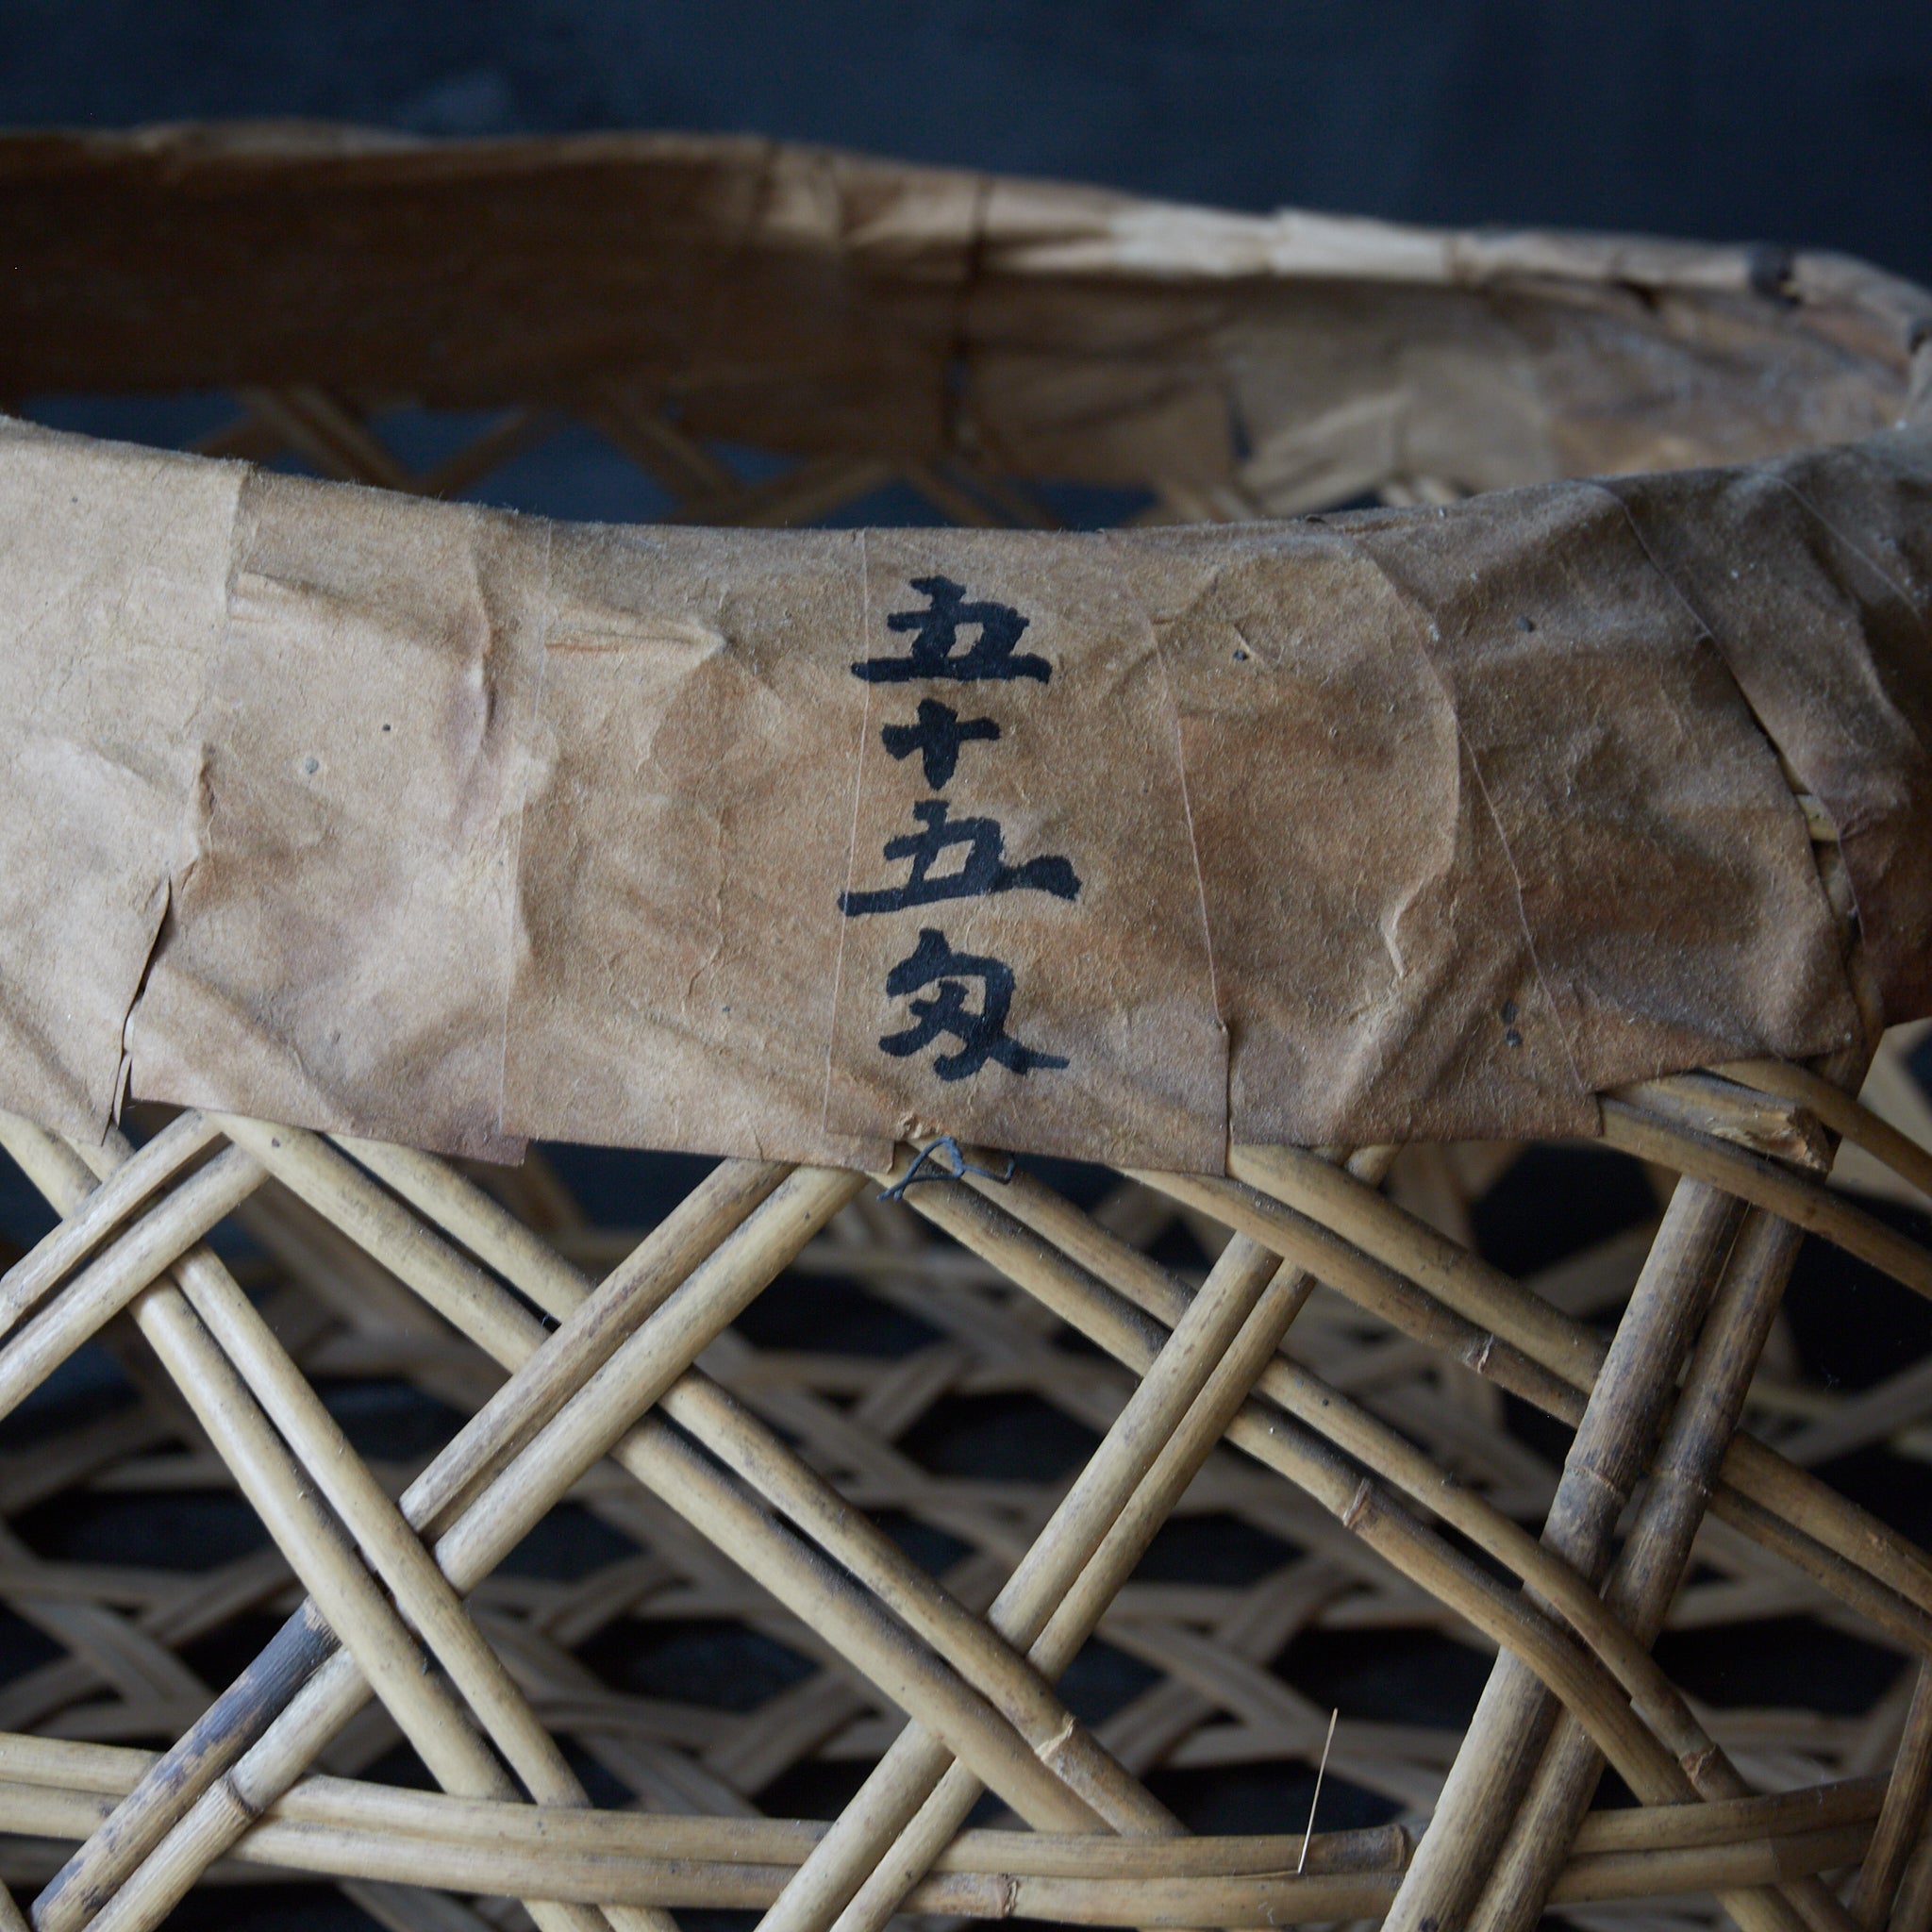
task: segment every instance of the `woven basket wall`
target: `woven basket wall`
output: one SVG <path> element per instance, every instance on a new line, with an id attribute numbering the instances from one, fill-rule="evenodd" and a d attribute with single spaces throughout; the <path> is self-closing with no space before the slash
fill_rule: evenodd
<path id="1" fill-rule="evenodd" d="M 143 1098 L 140 1069 L 103 1143 L 56 1107 L 1 1117 L 20 1250 L 0 1283 L 1 1524 L 0 1874 L 42 1932 L 302 1916 L 325 1886 L 397 1932 L 762 1923 L 776 1932 L 990 1917 L 1174 1928 L 1382 1921 L 1417 1932 L 1528 1927 L 1547 1907 L 1576 1926 L 1922 1932 L 1932 1923 L 1932 1526 L 1926 1034 L 1865 1004 L 1865 1038 L 1809 1065 L 1758 1056 L 1669 1071 L 1599 1095 L 1600 1136 L 1316 1147 L 1233 1145 L 1221 1174 L 1026 1158 L 919 1135 L 876 1174 L 747 1158 L 656 1160 L 563 1144 L 504 1164 Z M 1587 238 L 1441 236 L 1304 216 L 1257 221 L 732 142 L 615 140 L 433 149 L 321 128 L 0 140 L 0 405 L 60 425 L 81 397 L 196 394 L 219 416 L 198 451 L 425 497 L 510 495 L 543 448 L 590 429 L 686 525 L 1242 523 L 1373 504 L 1425 508 L 1568 476 L 1756 462 L 1879 434 L 1907 409 L 1932 298 L 1839 259 Z M 1792 776 L 1849 961 L 1867 947 L 1830 809 Z"/>

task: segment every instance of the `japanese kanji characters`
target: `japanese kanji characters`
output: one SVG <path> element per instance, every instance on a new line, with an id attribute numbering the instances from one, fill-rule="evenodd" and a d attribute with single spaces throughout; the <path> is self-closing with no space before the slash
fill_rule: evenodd
<path id="1" fill-rule="evenodd" d="M 941 928 L 922 925 L 913 951 L 888 972 L 887 995 L 907 1000 L 913 1023 L 878 1040 L 881 1052 L 906 1058 L 949 1039 L 957 1045 L 933 1058 L 933 1072 L 944 1082 L 969 1078 L 992 1061 L 1015 1075 L 1068 1066 L 1067 1058 L 1024 1045 L 1006 1031 L 1016 976 L 1005 960 L 955 950 Z M 839 908 L 847 919 L 893 914 L 943 902 L 1029 891 L 1069 902 L 1077 899 L 1082 882 L 1069 858 L 1057 853 L 1008 861 L 1004 829 L 991 815 L 954 817 L 947 798 L 933 795 L 911 805 L 919 828 L 887 840 L 881 857 L 907 864 L 907 874 L 895 883 L 841 892 Z M 931 679 L 960 683 L 1051 680 L 1052 667 L 1044 658 L 1016 650 L 1029 621 L 1010 606 L 988 599 L 968 600 L 965 587 L 941 575 L 910 579 L 910 588 L 927 598 L 925 608 L 890 612 L 885 621 L 890 631 L 911 634 L 906 656 L 865 658 L 851 664 L 852 675 L 868 683 L 887 685 Z M 937 794 L 958 774 L 965 747 L 998 743 L 1002 727 L 990 716 L 962 717 L 951 705 L 922 696 L 912 723 L 888 722 L 880 741 L 895 762 L 919 756 L 924 784 Z M 958 862 L 941 866 L 956 851 Z"/>
<path id="2" fill-rule="evenodd" d="M 906 909 L 947 899 L 975 897 L 1019 890 L 1039 891 L 1070 901 L 1077 897 L 1081 883 L 1064 856 L 1040 856 L 1014 867 L 1005 861 L 1004 833 L 996 821 L 986 816 L 950 820 L 948 801 L 938 798 L 915 802 L 911 810 L 925 829 L 890 840 L 882 850 L 886 859 L 910 859 L 910 876 L 897 887 L 841 894 L 841 909 L 849 917 Z M 969 848 L 959 866 L 936 874 L 933 869 L 941 856 L 955 845 Z"/>
<path id="3" fill-rule="evenodd" d="M 890 630 L 913 633 L 908 657 L 869 658 L 852 665 L 853 675 L 869 683 L 900 683 L 935 678 L 964 682 L 1028 678 L 1046 683 L 1052 668 L 1045 658 L 1030 654 L 1015 655 L 1015 648 L 1029 622 L 1010 606 L 989 601 L 966 602 L 964 587 L 942 575 L 911 578 L 910 587 L 930 599 L 926 610 L 891 612 L 885 620 Z M 961 626 L 976 626 L 977 634 L 969 647 L 955 655 Z"/>
<path id="4" fill-rule="evenodd" d="M 920 701 L 916 725 L 886 724 L 879 735 L 890 756 L 898 761 L 919 752 L 926 785 L 936 791 L 944 789 L 955 773 L 961 745 L 975 741 L 993 741 L 1001 736 L 998 724 L 985 717 L 961 721 L 952 707 L 926 697 Z"/>
<path id="5" fill-rule="evenodd" d="M 959 1041 L 957 1051 L 937 1056 L 932 1067 L 941 1081 L 957 1081 L 977 1073 L 991 1058 L 1019 1075 L 1037 1068 L 1065 1068 L 1068 1059 L 1024 1046 L 1005 1032 L 1014 988 L 1012 969 L 998 959 L 955 952 L 939 929 L 923 927 L 915 950 L 889 973 L 885 990 L 895 997 L 917 994 L 931 985 L 939 990 L 929 997 L 909 999 L 912 1024 L 877 1041 L 882 1051 L 898 1058 L 908 1057 L 945 1037 Z M 978 980 L 980 992 L 977 1008 L 969 1004 L 966 981 Z"/>

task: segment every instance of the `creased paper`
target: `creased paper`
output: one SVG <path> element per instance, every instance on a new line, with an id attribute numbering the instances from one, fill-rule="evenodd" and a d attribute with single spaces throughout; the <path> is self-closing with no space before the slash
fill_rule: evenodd
<path id="1" fill-rule="evenodd" d="M 0 393 L 299 386 L 453 408 L 565 407 L 601 425 L 671 400 L 684 431 L 801 455 L 989 466 L 1001 474 L 1154 489 L 1172 500 L 1230 488 L 1252 512 L 1292 515 L 1407 477 L 1485 491 L 1579 475 L 1739 462 L 1868 435 L 1896 419 L 1915 330 L 1932 324 L 1932 296 L 1864 264 L 1829 255 L 1615 236 L 1426 229 L 1292 210 L 1258 215 L 1156 203 L 1091 188 L 933 169 L 750 139 L 648 133 L 433 143 L 354 127 L 262 124 L 0 136 Z"/>
<path id="2" fill-rule="evenodd" d="M 1844 947 L 1782 758 L 1835 816 L 1890 1021 L 1932 1010 L 1924 972 L 1932 770 L 1926 724 L 1927 439 L 1907 432 L 1752 468 L 1503 492 L 1450 508 L 1260 525 L 1077 536 L 941 530 L 767 533 L 565 526 L 11 428 L 0 441 L 0 575 L 9 589 L 4 876 L 13 893 L 0 1074 L 9 1104 L 100 1131 L 125 1050 L 134 1094 L 495 1155 L 535 1136 L 860 1163 L 918 1130 L 1039 1151 L 1217 1171 L 1230 1141 L 1324 1141 L 1590 1132 L 1601 1087 L 1746 1054 L 1816 1055 L 1857 1031 Z"/>

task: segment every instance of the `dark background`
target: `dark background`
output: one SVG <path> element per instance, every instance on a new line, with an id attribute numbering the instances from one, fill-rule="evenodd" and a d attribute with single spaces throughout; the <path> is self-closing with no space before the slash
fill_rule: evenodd
<path id="1" fill-rule="evenodd" d="M 1932 282 L 1932 9 L 1922 0 L 1851 0 L 1832 8 L 1708 0 L 1369 0 L 1349 6 L 1163 0 L 731 0 L 678 7 L 604 0 L 478 0 L 413 7 L 365 0 L 8 0 L 0 7 L 0 123 L 112 126 L 159 119 L 291 114 L 342 118 L 441 136 L 627 127 L 753 131 L 934 161 L 1074 177 L 1250 210 L 1294 205 L 1428 222 L 1574 225 L 1837 247 Z"/>

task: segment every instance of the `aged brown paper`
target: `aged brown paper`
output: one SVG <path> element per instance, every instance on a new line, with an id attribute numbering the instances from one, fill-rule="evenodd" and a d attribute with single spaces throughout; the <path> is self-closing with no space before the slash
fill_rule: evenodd
<path id="1" fill-rule="evenodd" d="M 188 808 L 171 919 L 132 1024 L 141 1091 L 216 1107 L 247 1093 L 246 1112 L 409 1141 L 430 1122 L 437 1145 L 482 1154 L 499 1149 L 503 1039 L 525 748 L 541 662 L 548 530 L 517 519 L 252 473 L 241 491 L 226 574 L 226 621 L 194 720 L 201 779 Z"/>
<path id="2" fill-rule="evenodd" d="M 1915 332 L 1932 322 L 1926 291 L 1840 256 L 1620 236 L 1424 229 L 1292 209 L 1257 215 L 1157 203 L 1089 187 L 975 175 L 746 139 L 645 133 L 440 143 L 315 123 L 0 134 L 0 394 L 233 387 L 413 399 L 452 408 L 563 406 L 627 442 L 668 397 L 684 430 L 802 455 L 903 465 L 983 461 L 1003 475 L 1149 487 L 1182 506 L 1231 488 L 1250 514 L 1296 515 L 1407 478 L 1490 491 L 1574 475 L 1738 462 L 1861 438 L 1896 420 Z"/>
<path id="3" fill-rule="evenodd" d="M 767 535 L 618 530 L 557 533 L 550 624 L 524 809 L 504 1100 L 507 1124 L 517 1133 L 782 1157 L 877 1161 L 890 1138 L 880 1122 L 828 1131 L 824 1097 L 841 923 L 835 901 L 845 864 L 863 711 L 860 687 L 826 660 L 830 641 L 857 639 L 863 622 L 859 544 L 854 534 Z"/>
<path id="4" fill-rule="evenodd" d="M 1736 470 L 1503 492 L 1448 508 L 1094 537 L 948 531 L 761 533 L 573 527 L 9 428 L 0 440 L 6 708 L 5 1104 L 98 1134 L 124 1075 L 136 1095 L 501 1156 L 535 1136 L 873 1164 L 908 1132 L 1212 1172 L 1231 1139 L 1307 1141 L 1590 1131 L 1602 1087 L 1745 1054 L 1812 1055 L 1857 1029 L 1843 945 L 1782 759 L 1835 817 L 1890 1020 L 1924 1012 L 1932 788 L 1927 707 L 1928 446 L 1922 432 Z"/>
<path id="5" fill-rule="evenodd" d="M 61 1130 L 97 1138 L 115 1105 L 123 1066 L 123 1028 L 169 904 L 170 886 L 190 857 L 182 842 L 201 761 L 195 717 L 209 658 L 223 630 L 227 563 L 242 470 L 117 446 L 86 447 L 0 420 L 0 1105 Z"/>

